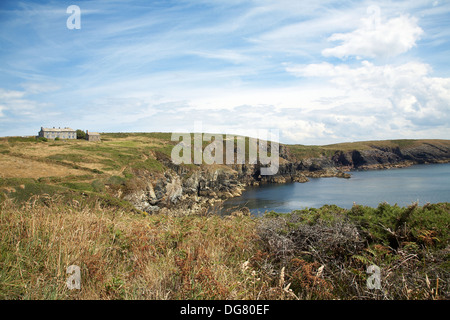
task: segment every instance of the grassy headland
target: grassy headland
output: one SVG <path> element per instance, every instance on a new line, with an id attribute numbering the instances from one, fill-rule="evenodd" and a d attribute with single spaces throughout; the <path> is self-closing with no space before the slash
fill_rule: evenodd
<path id="1" fill-rule="evenodd" d="M 202 166 L 184 165 L 173 168 L 168 160 L 175 142 L 170 141 L 170 133 L 111 133 L 102 135 L 102 142 L 72 141 L 38 141 L 34 138 L 0 137 L 0 299 L 448 299 L 450 282 L 449 245 L 450 203 L 431 204 L 420 207 L 413 205 L 404 208 L 382 204 L 375 208 L 356 206 L 349 210 L 330 205 L 317 209 L 305 209 L 286 214 L 270 213 L 258 218 L 238 213 L 225 217 L 200 211 L 196 214 L 175 216 L 168 212 L 149 215 L 133 206 L 123 195 L 147 189 L 146 180 L 167 179 L 165 173 L 177 168 L 187 178 Z M 285 146 L 285 159 L 305 163 L 312 158 L 331 157 L 340 153 L 391 150 L 407 153 L 415 148 L 449 148 L 449 140 L 393 140 L 351 143 L 325 146 Z M 81 268 L 81 290 L 68 290 L 66 268 L 74 264 Z M 365 271 L 369 265 L 377 265 L 381 271 L 381 289 L 368 289 L 366 283 L 369 274 Z"/>
<path id="2" fill-rule="evenodd" d="M 163 173 L 169 169 L 171 152 L 177 142 L 171 140 L 171 133 L 103 133 L 101 142 L 90 142 L 83 140 L 38 141 L 33 137 L 10 137 L 0 138 L 0 197 L 8 196 L 23 201 L 36 194 L 64 194 L 70 196 L 92 194 L 102 197 L 109 195 L 114 198 L 123 198 L 123 195 L 137 189 L 142 188 L 142 178 Z M 383 150 L 398 150 L 406 153 L 412 149 L 422 147 L 425 151 L 420 150 L 421 154 L 433 152 L 426 149 L 432 143 L 433 150 L 450 150 L 450 140 L 388 140 L 345 143 L 323 146 L 283 145 L 283 151 L 280 155 L 280 163 L 284 164 L 287 160 L 297 163 L 306 162 L 316 159 L 327 159 L 345 152 L 367 152 Z M 180 164 L 185 176 L 207 165 Z M 352 154 L 344 154 L 344 160 L 334 160 L 340 165 L 345 166 L 352 161 Z M 226 165 L 217 165 L 225 170 L 231 170 Z M 245 149 L 248 153 L 248 137 Z M 313 170 L 305 164 L 305 170 Z M 203 142 L 203 148 L 209 143 Z"/>

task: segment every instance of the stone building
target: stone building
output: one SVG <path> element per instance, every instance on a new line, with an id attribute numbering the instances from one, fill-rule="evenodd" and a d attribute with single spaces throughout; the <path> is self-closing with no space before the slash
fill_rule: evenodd
<path id="1" fill-rule="evenodd" d="M 77 131 L 67 127 L 63 128 L 54 128 L 56 127 L 51 128 L 47 128 L 41 127 L 41 129 L 38 134 L 38 137 L 44 137 L 48 139 L 53 139 L 53 140 L 57 138 L 62 139 L 77 139 L 76 132 Z"/>
<path id="2" fill-rule="evenodd" d="M 97 132 L 89 132 L 87 129 L 86 132 L 86 140 L 91 141 L 101 141 L 100 136 L 101 135 Z"/>

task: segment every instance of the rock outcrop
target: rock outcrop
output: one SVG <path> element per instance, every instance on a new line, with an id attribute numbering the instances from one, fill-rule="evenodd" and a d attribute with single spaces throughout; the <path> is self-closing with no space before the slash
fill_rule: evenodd
<path id="1" fill-rule="evenodd" d="M 364 169 L 382 169 L 396 167 L 408 166 L 414 164 L 448 162 L 450 158 L 450 146 L 436 143 L 426 142 L 419 145 L 404 148 L 396 147 L 380 147 L 373 145 L 370 149 L 364 150 L 338 151 L 330 158 L 335 166 L 345 170 Z"/>
<path id="2" fill-rule="evenodd" d="M 268 183 L 307 182 L 309 178 L 330 177 L 350 178 L 348 171 L 356 170 L 379 169 L 408 166 L 413 164 L 447 162 L 450 160 L 450 144 L 427 142 L 402 148 L 397 146 L 391 147 L 373 145 L 367 148 L 350 150 L 336 150 L 327 156 L 296 158 L 287 145 L 280 145 L 280 158 L 279 169 L 276 175 L 261 176 L 261 166 L 252 164 L 186 166 L 173 164 L 168 158 L 157 159 L 170 169 L 163 173 L 143 177 L 145 187 L 132 191 L 125 195 L 124 199 L 130 201 L 136 208 L 150 213 L 159 212 L 167 212 L 185 214 L 204 212 L 206 208 L 231 197 L 239 196 L 247 186 Z"/>

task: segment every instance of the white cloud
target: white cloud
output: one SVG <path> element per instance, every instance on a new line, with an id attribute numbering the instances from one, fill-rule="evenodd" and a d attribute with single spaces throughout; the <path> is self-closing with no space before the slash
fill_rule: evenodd
<path id="1" fill-rule="evenodd" d="M 416 18 L 405 15 L 390 19 L 384 22 L 382 21 L 379 7 L 375 6 L 370 6 L 367 11 L 371 16 L 361 19 L 361 26 L 357 29 L 348 33 L 335 33 L 327 40 L 334 41 L 342 41 L 342 44 L 332 48 L 323 49 L 322 54 L 327 57 L 334 56 L 342 59 L 352 56 L 367 58 L 384 58 L 393 57 L 408 51 L 414 46 L 424 32 L 417 24 Z"/>
<path id="2" fill-rule="evenodd" d="M 46 83 L 27 82 L 22 84 L 22 87 L 25 89 L 26 93 L 33 94 L 44 93 L 54 91 L 60 88 L 59 86 L 53 84 L 47 83 Z"/>
<path id="3" fill-rule="evenodd" d="M 161 130 L 192 131 L 195 121 L 203 121 L 205 132 L 237 133 L 244 129 L 279 129 L 282 143 L 319 144 L 344 141 L 401 138 L 441 137 L 445 135 L 450 103 L 450 79 L 431 77 L 432 70 L 429 65 L 418 62 L 411 62 L 398 65 L 378 65 L 362 60 L 357 66 L 325 64 L 288 65 L 285 70 L 299 77 L 308 79 L 285 87 L 254 87 L 228 86 L 219 88 L 214 86 L 196 88 L 191 85 L 183 88 L 182 84 L 173 87 L 167 92 L 158 90 L 161 94 L 144 90 L 148 82 L 141 80 L 143 87 L 137 87 L 123 95 L 121 90 L 113 90 L 108 100 L 98 100 L 83 111 L 84 120 L 103 118 L 94 125 L 105 127 L 121 125 L 122 130 L 157 131 Z M 121 83 L 120 87 L 134 87 L 126 83 Z"/>
<path id="4" fill-rule="evenodd" d="M 444 4 L 432 7 L 432 2 L 424 0 L 408 2 L 382 1 L 383 19 L 375 9 L 366 14 L 366 9 L 371 0 L 353 1 L 320 0 L 311 3 L 286 0 L 264 0 L 256 2 L 202 0 L 205 5 L 199 5 L 197 1 L 185 0 L 171 7 L 158 6 L 153 3 L 138 8 L 117 2 L 110 6 L 95 1 L 89 6 L 98 14 L 86 16 L 80 32 L 68 32 L 65 26 L 65 8 L 60 9 L 61 15 L 46 14 L 41 17 L 38 12 L 55 6 L 25 5 L 25 17 L 19 9 L 14 18 L 2 21 L 1 43 L 5 44 L 7 55 L 2 54 L 5 77 L 3 88 L 14 88 L 18 91 L 0 89 L 0 119 L 20 135 L 26 129 L 44 124 L 91 128 L 100 131 L 153 131 L 192 130 L 194 121 L 204 121 L 206 131 L 236 132 L 246 129 L 280 129 L 283 142 L 310 144 L 319 144 L 360 139 L 377 139 L 397 137 L 445 137 L 448 133 L 450 87 L 445 64 L 448 39 L 447 20 L 449 7 Z M 402 54 L 415 46 L 424 34 L 421 27 L 427 32 L 420 44 L 425 48 L 410 53 L 420 55 L 417 60 L 429 62 L 444 78 L 433 77 L 431 67 L 424 63 L 404 61 L 396 65 L 378 65 L 385 57 L 398 56 L 397 62 L 408 56 Z M 325 57 L 360 57 L 356 65 L 319 63 Z M 433 60 L 437 55 L 445 63 L 437 64 Z M 22 28 L 22 19 L 26 19 L 26 29 Z M 282 62 L 293 62 L 286 67 Z"/>
<path id="5" fill-rule="evenodd" d="M 418 126 L 443 126 L 448 124 L 450 105 L 450 78 L 438 78 L 430 76 L 431 68 L 427 64 L 416 62 L 411 62 L 399 65 L 386 65 L 378 66 L 364 60 L 359 67 L 352 67 L 345 65 L 334 65 L 327 63 L 293 66 L 287 67 L 287 71 L 301 77 L 319 77 L 324 79 L 332 86 L 340 90 L 343 95 L 347 97 L 342 106 L 358 103 L 366 115 L 375 114 L 381 123 L 385 120 L 389 123 L 395 123 L 403 119 L 408 121 L 409 125 Z M 404 123 L 397 123 L 397 127 L 404 127 Z"/>
<path id="6" fill-rule="evenodd" d="M 328 139 L 333 139 L 333 132 L 323 123 L 316 121 L 312 120 L 294 120 L 290 117 L 286 115 L 284 118 L 279 119 L 283 123 L 279 123 L 284 140 L 290 140 L 290 141 L 303 143 L 307 141 L 311 143 L 316 143 L 320 141 L 325 138 Z"/>
<path id="7" fill-rule="evenodd" d="M 190 52 L 191 54 L 200 56 L 201 57 L 209 59 L 216 59 L 228 61 L 234 63 L 241 63 L 250 61 L 251 59 L 243 54 L 235 51 L 236 50 L 220 50 L 218 51 L 194 51 Z"/>
<path id="8" fill-rule="evenodd" d="M 354 67 L 344 64 L 335 65 L 325 62 L 319 64 L 297 65 L 286 67 L 286 71 L 300 77 L 324 77 L 329 78 L 332 83 L 351 89 L 372 89 L 377 87 L 382 88 L 391 88 L 410 85 L 416 81 L 425 78 L 431 71 L 431 67 L 426 64 L 418 62 L 410 62 L 399 65 L 376 65 L 368 61 L 363 60 L 358 67 Z"/>
<path id="9" fill-rule="evenodd" d="M 0 101 L 23 98 L 22 97 L 25 95 L 25 92 L 18 91 L 14 90 L 7 90 L 0 88 Z"/>
<path id="10" fill-rule="evenodd" d="M 7 110 L 14 114 L 24 116 L 35 116 L 34 110 L 36 110 L 38 103 L 35 101 L 23 98 L 26 96 L 26 92 L 23 91 L 7 90 L 0 88 L 0 103 L 1 105 L 0 110 L 0 114 L 3 115 L 2 111 Z"/>

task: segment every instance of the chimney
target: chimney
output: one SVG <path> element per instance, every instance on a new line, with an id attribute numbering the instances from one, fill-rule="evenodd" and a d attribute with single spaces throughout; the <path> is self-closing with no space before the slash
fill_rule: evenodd
<path id="1" fill-rule="evenodd" d="M 88 134 L 88 130 L 86 130 L 86 134 Z"/>

